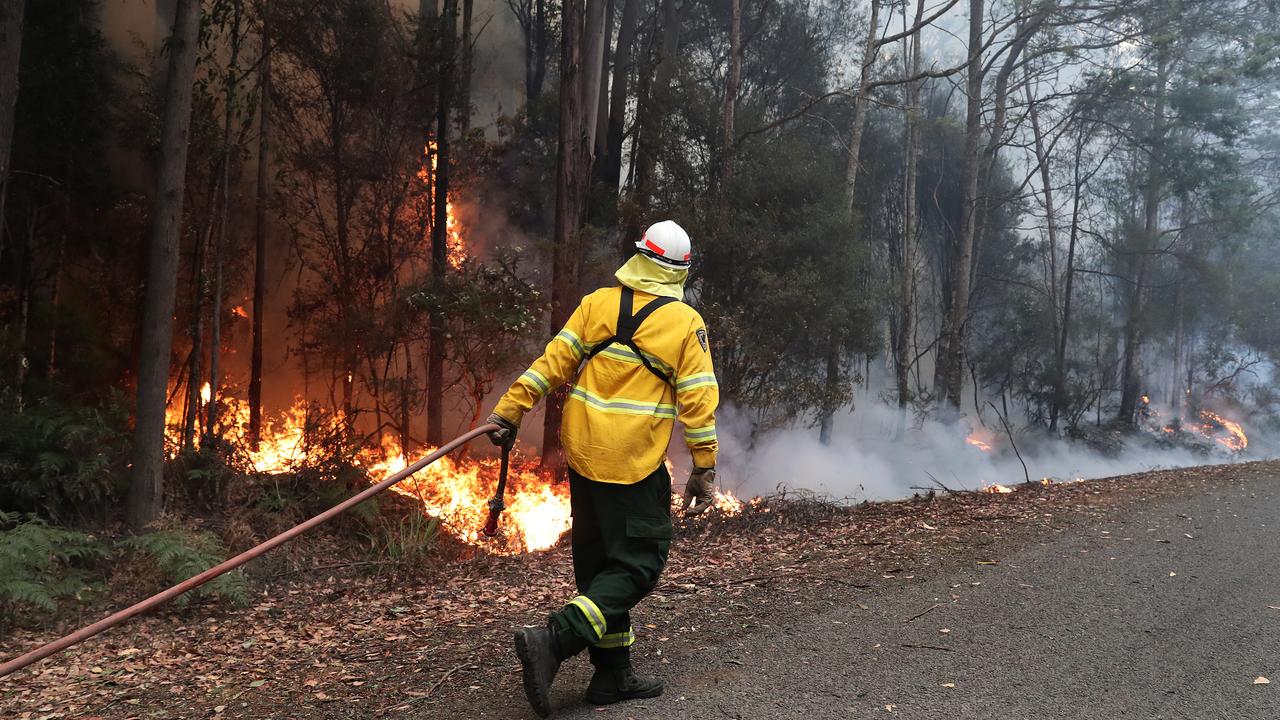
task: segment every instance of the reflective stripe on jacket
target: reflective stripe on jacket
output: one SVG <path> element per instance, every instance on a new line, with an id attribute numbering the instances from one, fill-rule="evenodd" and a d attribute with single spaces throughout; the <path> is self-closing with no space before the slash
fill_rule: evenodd
<path id="1" fill-rule="evenodd" d="M 518 378 L 495 407 L 496 414 L 518 425 L 526 412 L 553 389 L 572 381 L 563 412 L 561 437 L 568 464 L 582 476 L 603 482 L 630 484 L 643 479 L 662 464 L 676 418 L 684 427 L 684 436 L 696 467 L 714 467 L 718 447 L 715 425 L 718 390 L 704 323 L 697 311 L 681 302 L 658 308 L 637 330 L 633 339 L 654 367 L 671 378 L 665 383 L 647 369 L 632 350 L 618 343 L 604 349 L 575 376 L 581 362 L 599 342 L 616 334 L 621 292 L 619 286 L 599 290 L 585 296 L 563 329 L 548 344 L 543 354 Z M 646 305 L 656 296 L 636 291 L 634 313 Z"/>

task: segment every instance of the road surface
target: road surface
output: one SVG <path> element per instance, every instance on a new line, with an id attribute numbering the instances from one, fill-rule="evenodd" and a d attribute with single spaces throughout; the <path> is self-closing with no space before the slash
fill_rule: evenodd
<path id="1" fill-rule="evenodd" d="M 666 696 L 599 709 L 580 704 L 587 671 L 584 661 L 574 659 L 557 681 L 558 718 L 1079 718 L 1208 719 L 1280 718 L 1280 567 L 1277 563 L 1280 520 L 1280 478 L 1255 478 L 1243 483 L 1136 507 L 1017 547 L 991 564 L 974 564 L 919 583 L 849 597 L 808 617 L 778 626 L 734 633 L 722 627 L 707 632 L 705 643 L 659 665 L 649 652 L 641 661 L 667 681 Z M 517 698 L 506 697 L 484 714 L 533 717 Z"/>

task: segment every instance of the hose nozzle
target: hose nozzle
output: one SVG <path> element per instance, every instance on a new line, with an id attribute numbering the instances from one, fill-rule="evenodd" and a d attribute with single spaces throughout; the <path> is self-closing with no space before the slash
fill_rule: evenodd
<path id="1" fill-rule="evenodd" d="M 489 512 L 488 517 L 484 526 L 481 532 L 487 537 L 495 537 L 498 532 L 499 517 L 505 506 L 500 496 L 489 499 L 488 506 Z"/>

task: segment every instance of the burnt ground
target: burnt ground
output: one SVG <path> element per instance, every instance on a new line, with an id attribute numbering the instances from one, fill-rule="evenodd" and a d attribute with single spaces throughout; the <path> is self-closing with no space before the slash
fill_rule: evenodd
<path id="1" fill-rule="evenodd" d="M 1271 718 L 1280 716 L 1280 690 L 1254 680 L 1260 676 L 1280 681 L 1280 571 L 1273 559 L 1280 509 L 1280 463 L 1255 463 L 1157 472 L 1064 485 L 1027 487 L 1007 495 L 965 494 L 843 508 L 775 501 L 764 511 L 683 526 L 661 586 L 637 611 L 637 665 L 667 680 L 665 697 L 598 710 L 579 704 L 589 668 L 575 659 L 556 681 L 560 717 L 832 718 L 839 717 Z M 0 682 L 0 717 L 207 718 L 211 717 L 408 718 L 529 717 L 509 639 L 513 626 L 540 623 L 546 611 L 573 595 L 567 549 L 500 559 L 475 554 L 448 562 L 412 581 L 359 574 L 360 568 L 331 568 L 281 576 L 263 587 L 244 610 L 205 606 L 147 616 Z M 20 632 L 0 642 L 5 657 L 77 625 L 70 619 L 61 628 Z"/>

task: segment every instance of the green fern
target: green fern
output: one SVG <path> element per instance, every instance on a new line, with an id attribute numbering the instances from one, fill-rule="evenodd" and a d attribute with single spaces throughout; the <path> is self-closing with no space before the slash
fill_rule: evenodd
<path id="1" fill-rule="evenodd" d="M 79 597 L 84 591 L 92 588 L 83 565 L 107 555 L 107 550 L 87 534 L 51 526 L 35 516 L 0 511 L 0 624 L 8 624 L 22 607 L 32 607 L 51 612 L 57 610 L 57 600 L 68 597 Z"/>
<path id="2" fill-rule="evenodd" d="M 167 581 L 175 584 L 194 576 L 223 561 L 227 554 L 227 550 L 216 536 L 209 532 L 181 530 L 163 530 L 133 537 L 123 542 L 124 547 L 149 556 L 166 577 Z M 248 603 L 247 583 L 240 571 L 233 571 L 222 575 L 192 591 L 175 599 L 175 605 L 186 606 L 191 595 L 229 601 L 240 607 Z"/>

